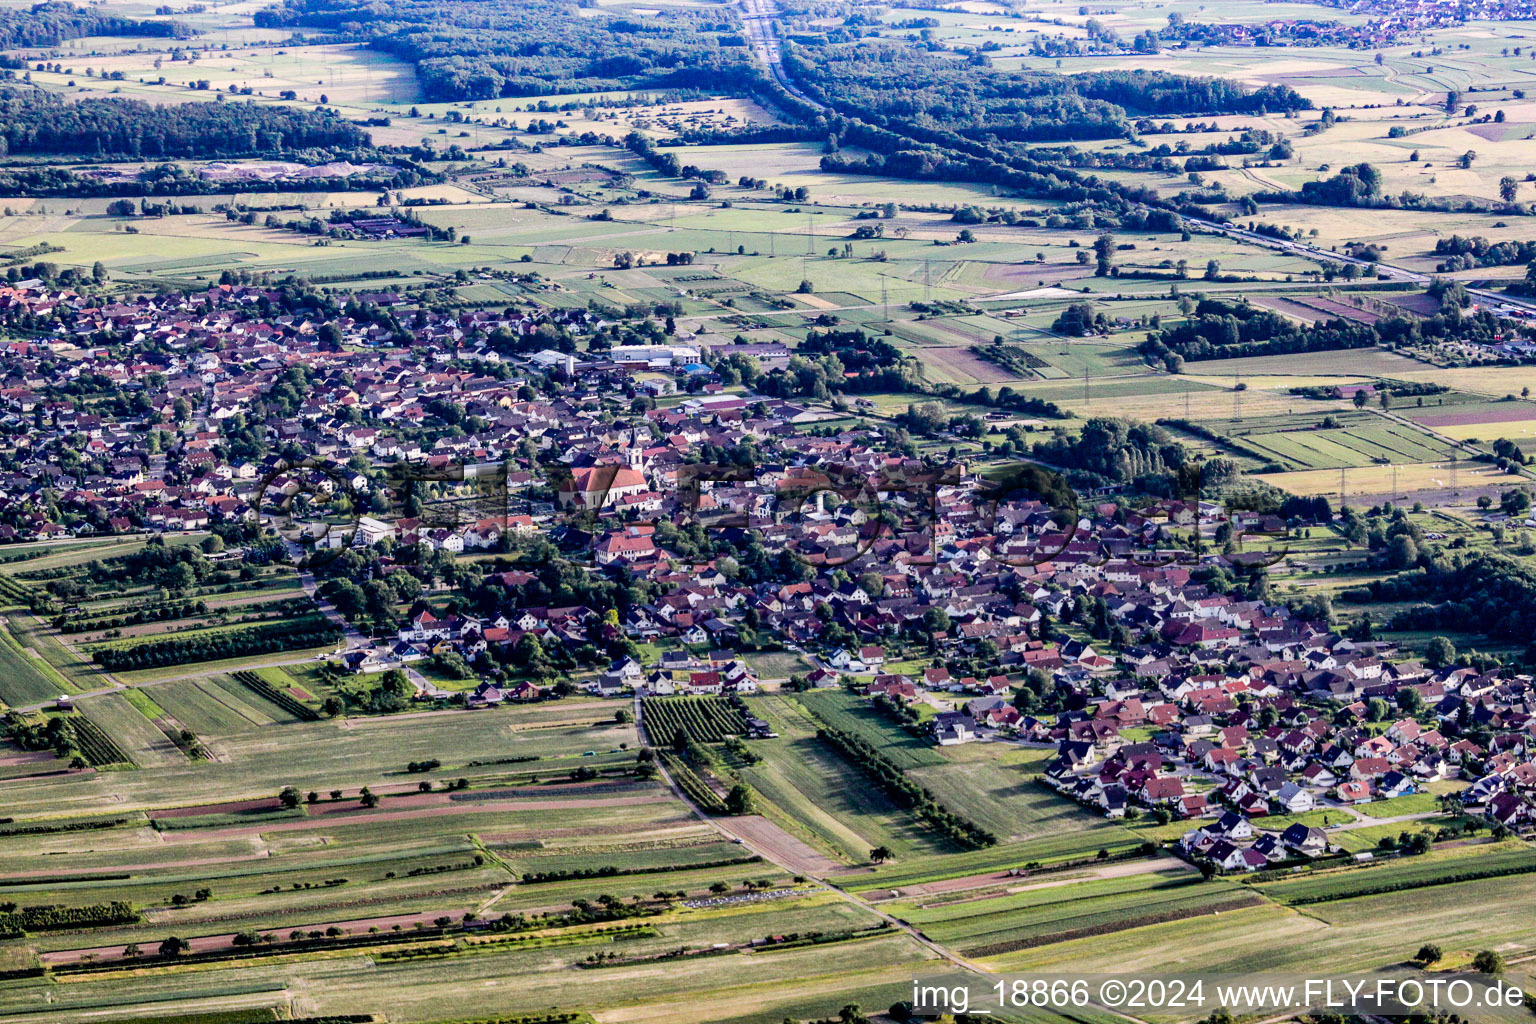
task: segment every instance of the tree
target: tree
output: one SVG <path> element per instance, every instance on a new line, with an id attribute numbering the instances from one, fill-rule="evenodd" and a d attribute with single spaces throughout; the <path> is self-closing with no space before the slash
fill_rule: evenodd
<path id="1" fill-rule="evenodd" d="M 1052 324 L 1052 329 L 1065 336 L 1080 337 L 1089 334 L 1098 326 L 1099 318 L 1091 304 L 1087 302 L 1074 302 L 1065 309 Z"/>
<path id="2" fill-rule="evenodd" d="M 196 573 L 192 566 L 185 562 L 178 562 L 167 570 L 164 577 L 165 585 L 168 589 L 176 591 L 183 591 L 196 584 Z"/>
<path id="3" fill-rule="evenodd" d="M 1410 535 L 1403 533 L 1393 537 L 1389 543 L 1387 553 L 1388 561 L 1392 568 L 1399 570 L 1410 568 L 1416 564 L 1419 556 L 1416 544 Z"/>
<path id="4" fill-rule="evenodd" d="M 1518 195 L 1519 183 L 1513 176 L 1505 176 L 1500 179 L 1499 188 L 1500 195 L 1505 203 L 1513 203 Z"/>
<path id="5" fill-rule="evenodd" d="M 1414 958 L 1418 962 L 1426 966 L 1442 959 L 1442 950 L 1437 944 L 1427 943 L 1420 947 Z"/>
<path id="6" fill-rule="evenodd" d="M 1482 950 L 1472 959 L 1472 968 L 1478 973 L 1494 975 L 1501 974 L 1505 969 L 1505 959 L 1500 953 L 1490 950 Z"/>
<path id="7" fill-rule="evenodd" d="M 301 797 L 299 791 L 291 785 L 283 789 L 279 795 L 279 800 L 285 808 L 292 809 L 298 807 L 301 801 Z"/>
<path id="8" fill-rule="evenodd" d="M 869 859 L 874 863 L 881 863 L 893 857 L 893 852 L 888 846 L 882 845 L 869 850 Z"/>
<path id="9" fill-rule="evenodd" d="M 743 815 L 755 813 L 751 790 L 745 784 L 737 783 L 728 793 L 725 802 L 727 813 L 734 815 Z"/>
<path id="10" fill-rule="evenodd" d="M 1109 276 L 1112 268 L 1112 257 L 1115 250 L 1114 237 L 1108 233 L 1103 233 L 1095 240 L 1093 248 L 1096 260 L 1096 276 Z"/>
<path id="11" fill-rule="evenodd" d="M 1363 389 L 1356 391 L 1352 398 L 1352 402 L 1357 409 L 1363 409 L 1368 401 L 1368 398 Z"/>
<path id="12" fill-rule="evenodd" d="M 1457 654 L 1454 644 L 1444 636 L 1437 636 L 1432 638 L 1426 646 L 1425 653 L 1425 664 L 1431 668 L 1437 669 L 1447 667 L 1455 661 Z"/>
<path id="13" fill-rule="evenodd" d="M 171 958 L 179 956 L 183 952 L 191 948 L 188 943 L 178 937 L 172 936 L 161 942 L 158 948 L 159 956 L 167 958 Z"/>
<path id="14" fill-rule="evenodd" d="M 377 806 L 379 802 L 378 796 L 365 786 L 360 792 L 360 801 L 363 806 L 368 808 L 372 808 Z"/>

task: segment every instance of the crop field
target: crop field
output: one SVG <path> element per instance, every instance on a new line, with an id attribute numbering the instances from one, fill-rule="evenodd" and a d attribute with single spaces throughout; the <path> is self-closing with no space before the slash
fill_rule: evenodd
<path id="1" fill-rule="evenodd" d="M 142 767 L 155 767 L 185 763 L 185 757 L 162 731 L 157 727 L 122 693 L 105 694 L 85 704 L 83 714 L 114 742 L 136 764 Z"/>
<path id="2" fill-rule="evenodd" d="M 695 742 L 712 743 L 723 741 L 729 736 L 740 736 L 746 734 L 747 726 L 741 715 L 724 699 L 712 697 L 662 697 L 646 699 L 642 708 L 648 737 L 658 746 L 670 747 L 679 731 Z"/>
<path id="3" fill-rule="evenodd" d="M 1102 818 L 1088 818 L 1082 828 L 1049 836 L 936 858 L 925 858 L 892 865 L 879 865 L 873 871 L 848 878 L 844 883 L 850 889 L 861 892 L 876 890 L 887 892 L 892 889 L 1023 867 L 1032 863 L 1049 866 L 1090 864 L 1098 860 L 1101 850 L 1108 856 L 1128 856 L 1141 847 L 1143 839 L 1133 831 Z"/>
<path id="4" fill-rule="evenodd" d="M 768 805 L 764 810 L 770 818 L 814 846 L 848 862 L 863 863 L 870 849 L 885 844 L 899 855 L 942 852 L 931 832 L 920 827 L 909 811 L 897 806 L 876 787 L 868 784 L 843 758 L 815 738 L 818 723 L 795 698 L 768 696 L 753 699 L 749 705 L 770 723 L 779 738 L 752 742 L 751 750 L 763 758 L 758 764 L 745 767 L 740 771 Z"/>
<path id="5" fill-rule="evenodd" d="M 1259 887 L 1269 896 L 1280 902 L 1296 905 L 1323 903 L 1391 891 L 1395 888 L 1408 889 L 1473 883 L 1457 881 L 1468 874 L 1491 878 L 1536 871 L 1536 853 L 1521 843 L 1501 849 L 1464 848 L 1413 858 L 1406 858 L 1389 864 L 1362 869 L 1322 872 L 1317 877 L 1267 884 Z"/>
<path id="6" fill-rule="evenodd" d="M 815 720 L 833 728 L 858 736 L 874 746 L 904 770 L 943 763 L 943 758 L 934 747 L 907 733 L 888 719 L 883 718 L 863 700 L 847 692 L 827 690 L 800 693 L 791 698 L 805 708 Z"/>
<path id="7" fill-rule="evenodd" d="M 1524 948 L 1536 934 L 1515 908 L 1533 886 L 1530 874 L 1515 875 L 1418 888 L 1380 895 L 1338 899 L 1293 910 L 1268 905 L 1223 913 L 1219 919 L 1193 918 L 1111 936 L 1079 939 L 998 957 L 992 964 L 1000 970 L 1049 970 L 1071 964 L 1080 970 L 1153 970 L 1192 960 L 1213 971 L 1298 970 L 1324 956 L 1335 970 L 1347 971 L 1407 958 L 1424 942 L 1434 942 L 1464 958 L 1467 951 L 1493 947 Z M 1378 869 L 1364 869 L 1343 874 L 1369 877 Z M 1380 927 L 1384 915 L 1395 921 L 1393 928 Z M 1462 860 L 1469 867 L 1476 857 Z"/>
<path id="8" fill-rule="evenodd" d="M 74 692 L 75 688 L 64 681 L 43 662 L 34 651 L 21 646 L 8 626 L 0 631 L 0 697 L 7 705 L 18 706 L 44 702 L 61 695 Z"/>
<path id="9" fill-rule="evenodd" d="M 186 726 L 201 735 L 220 735 L 248 730 L 271 724 L 277 720 L 263 709 L 265 702 L 254 704 L 255 695 L 244 689 L 227 689 L 219 684 L 219 676 L 211 679 L 176 682 L 154 687 L 152 691 L 156 701 Z"/>
<path id="10" fill-rule="evenodd" d="M 948 758 L 945 764 L 914 769 L 909 777 L 931 791 L 940 803 L 954 808 L 1009 841 L 1020 841 L 1079 831 L 1095 818 L 1072 802 L 1034 781 L 1034 775 L 1044 767 L 1039 757 L 1020 758 L 984 750 L 981 757 Z"/>
<path id="11" fill-rule="evenodd" d="M 1458 454 L 1452 445 L 1396 422 L 1385 422 L 1340 429 L 1287 431 L 1280 433 L 1248 433 L 1241 435 L 1245 444 L 1293 469 L 1322 469 L 1390 463 L 1424 463 L 1450 458 Z"/>
<path id="12" fill-rule="evenodd" d="M 1475 495 L 1488 494 L 1496 499 L 1501 489 L 1518 484 L 1524 478 L 1500 471 L 1497 466 L 1459 461 L 1453 480 L 1451 462 L 1397 466 L 1379 465 L 1352 467 L 1346 470 L 1308 470 L 1291 472 L 1258 474 L 1258 478 L 1292 493 L 1342 495 L 1349 497 L 1393 497 L 1395 484 L 1397 498 L 1412 495 L 1437 495 L 1446 501 L 1458 494 L 1462 502 L 1469 503 Z"/>
<path id="13" fill-rule="evenodd" d="M 929 936 L 960 948 L 968 956 L 988 958 L 1086 935 L 1098 935 L 1183 918 L 1220 912 L 1259 902 L 1259 897 L 1232 884 L 1204 884 L 1196 874 L 1178 870 L 1165 875 L 1145 875 L 1106 883 L 1086 882 L 1068 886 L 1038 889 L 1010 896 L 969 901 L 959 905 L 918 908 L 907 911 Z"/>
<path id="14" fill-rule="evenodd" d="M 951 631 L 873 639 L 824 584 L 878 587 L 858 572 L 811 571 L 822 637 L 774 635 L 767 615 L 747 619 L 762 645 L 718 636 L 765 684 L 747 697 L 647 697 L 640 708 L 585 691 L 607 659 L 633 654 L 647 673 L 682 640 L 595 630 L 611 606 L 647 612 L 714 565 L 740 594 L 766 598 L 779 571 L 680 542 L 669 567 L 608 569 L 603 585 L 478 586 L 514 564 L 500 547 L 431 555 L 405 538 L 356 555 L 368 606 L 346 644 L 318 631 L 260 654 L 214 659 L 228 638 L 279 623 L 319 623 L 294 571 L 227 521 L 163 543 L 207 546 L 196 576 L 123 566 L 144 544 L 155 504 L 195 508 L 213 492 L 248 499 L 242 470 L 359 422 L 434 454 L 515 445 L 546 399 L 582 433 L 549 419 L 542 452 L 604 458 L 656 436 L 645 472 L 732 452 L 735 416 L 692 428 L 686 411 L 701 392 L 785 400 L 806 447 L 756 431 L 751 452 L 777 467 L 891 450 L 986 471 L 1020 458 L 1051 463 L 1091 502 L 1140 504 L 1169 493 L 1176 452 L 1095 473 L 1090 452 L 1058 456 L 1094 417 L 1163 422 L 1187 461 L 1226 459 L 1250 479 L 1363 512 L 1389 498 L 1411 526 L 1421 566 L 1495 553 L 1529 564 L 1529 531 L 1476 501 L 1532 484 L 1531 468 L 1494 461 L 1497 438 L 1536 455 L 1536 361 L 1512 344 L 1534 330 L 1481 316 L 1521 297 L 1527 257 L 1440 271 L 1450 237 L 1536 246 L 1536 52 L 1522 11 L 1494 7 L 1397 23 L 1373 8 L 1278 0 L 999 4 L 990 2 L 765 10 L 807 67 L 838 51 L 965 68 L 944 103 L 901 110 L 877 89 L 805 89 L 837 110 L 819 121 L 728 75 L 693 80 L 690 19 L 724 23 L 711 62 L 753 55 L 732 4 L 595 0 L 544 19 L 623 17 L 636 49 L 587 68 L 555 38 L 513 58 L 442 56 L 505 0 L 410 37 L 431 64 L 385 53 L 379 26 L 346 11 L 281 25 L 257 4 L 102 0 L 85 13 L 182 22 L 194 35 L 64 37 L 0 54 L 64 104 L 106 100 L 333 110 L 372 143 L 302 147 L 260 137 L 226 164 L 400 161 L 404 187 L 299 177 L 235 188 L 213 158 L 0 152 L 9 172 L 0 243 L 12 277 L 107 302 L 142 291 L 200 298 L 219 283 L 260 288 L 259 318 L 285 313 L 278 345 L 144 331 L 11 318 L 4 420 L 11 428 L 0 572 L 0 702 L 29 727 L 65 715 L 64 742 L 21 729 L 0 743 L 0 895 L 65 914 L 122 899 L 131 914 L 2 940 L 0 1022 L 240 1024 L 362 1013 L 401 1023 L 571 1012 L 570 1024 L 781 1024 L 883 1014 L 920 979 L 954 976 L 958 956 L 988 971 L 1379 971 L 1434 941 L 1457 971 L 1481 948 L 1506 953 L 1513 981 L 1534 981 L 1536 846 L 1442 809 L 1472 771 L 1407 797 L 1256 819 L 1262 829 L 1318 824 L 1346 854 L 1295 870 L 1208 878 L 1166 850 L 1193 822 L 1105 818 L 1039 783 L 1056 745 L 1000 735 L 941 749 L 923 727 L 972 695 L 922 692 L 910 727 L 850 689 L 790 690 L 837 646 L 881 642 L 893 673 L 1022 674 L 1023 665 L 953 631 L 1003 610 L 970 602 L 984 580 L 954 581 Z M 1424 660 L 1440 635 L 1475 669 L 1531 670 L 1522 639 L 1459 628 L 1388 629 L 1419 595 L 1361 605 L 1340 596 L 1386 573 L 1375 508 L 1366 545 L 1347 521 L 1300 523 L 1289 562 L 1260 575 L 1197 572 L 1193 582 L 1315 610 Z M 590 635 L 537 630 L 548 664 L 493 648 L 462 672 L 446 654 L 406 668 L 448 693 L 395 693 L 395 675 L 339 672 L 341 648 L 387 650 L 408 616 L 513 613 L 511 602 L 593 608 Z M 1053 76 L 1147 71 L 1298 90 L 1307 109 L 1158 93 L 1103 122 L 1035 132 L 1063 111 L 982 110 L 961 92 L 994 74 L 1025 72 L 1043 97 Z M 622 339 L 700 345 L 706 371 L 594 372 L 540 374 L 525 357 L 546 343 L 584 359 L 601 348 L 579 314 L 525 338 L 479 330 L 477 314 L 511 309 L 535 323 L 584 310 Z M 762 356 L 769 384 L 715 363 L 735 340 L 794 347 L 827 329 L 866 331 L 917 362 L 864 394 L 835 368 Z M 961 848 L 878 769 L 816 736 L 821 728 L 855 736 L 994 845 Z M 744 783 L 753 806 L 740 816 L 676 796 L 683 761 L 664 753 L 680 736 L 708 747 L 710 797 Z M 1206 299 L 1280 313 L 1250 339 L 1243 310 L 1178 353 Z M 345 211 L 418 220 L 434 237 L 346 238 Z M 943 576 L 891 560 L 885 591 L 937 605 Z M 468 710 L 465 690 L 531 679 L 547 691 L 539 700 Z M 1084 576 L 1009 578 L 1008 601 L 1028 601 L 1034 582 L 1112 597 Z M 1090 1010 L 1000 1017 L 1028 1024 L 1111 1024 L 1124 1018 Z M 377 484 L 375 454 L 343 434 L 330 453 Z M 1121 655 L 1082 614 L 1054 615 L 1056 630 Z M 676 44 L 653 79 L 627 74 L 655 37 Z M 1309 351 L 1337 317 L 1371 347 Z M 1436 723 L 1435 697 L 1417 720 L 1488 748 L 1489 726 Z M 1413 856 L 1381 841 L 1444 829 L 1457 835 Z M 1045 721 L 1082 702 L 1048 686 L 1029 707 Z M 1241 672 L 1240 648 L 1181 670 Z M 335 352 L 284 344 L 306 320 Z M 1365 405 L 1302 389 L 1370 385 Z M 988 159 L 952 159 L 951 137 L 978 141 Z M 190 940 L 180 963 L 154 954 L 170 934 Z M 31 170 L 78 174 L 80 186 L 35 183 Z M 414 307 L 463 327 L 425 334 Z M 1342 173 L 1376 184 L 1312 194 Z M 1305 696 L 1297 704 L 1333 722 L 1337 706 Z M 747 740 L 747 717 L 766 719 L 775 737 Z M 1009 407 L 999 388 L 1060 409 Z M 267 422 L 225 420 L 229 400 Z M 1221 780 L 1181 771 L 1191 792 Z"/>

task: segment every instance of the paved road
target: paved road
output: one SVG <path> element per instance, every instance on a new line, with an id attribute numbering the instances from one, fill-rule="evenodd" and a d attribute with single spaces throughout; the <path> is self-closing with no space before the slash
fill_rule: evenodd
<path id="1" fill-rule="evenodd" d="M 1433 275 L 1379 261 L 1374 263 L 1293 240 L 1275 238 L 1238 227 L 1195 218 L 1185 218 L 1189 224 L 1198 228 L 1298 256 L 1342 264 L 1350 264 L 1362 268 L 1371 267 L 1388 279 L 1424 286 L 1433 281 Z M 1468 293 L 1497 312 L 1514 313 L 1536 313 L 1536 301 L 1509 296 L 1488 289 L 1468 288 Z"/>
<path id="2" fill-rule="evenodd" d="M 782 56 L 782 43 L 773 20 L 777 13 L 775 0 L 741 0 L 742 16 L 748 39 L 762 62 L 766 64 L 777 81 L 790 95 L 819 110 L 827 110 L 825 106 L 806 95 L 784 71 Z"/>
<path id="3" fill-rule="evenodd" d="M 337 653 L 342 654 L 362 650 L 374 650 L 381 659 L 388 661 L 387 650 L 376 644 L 373 639 L 364 635 L 334 607 L 332 603 L 319 595 L 317 582 L 311 572 L 300 572 L 300 580 L 303 590 L 316 604 L 321 613 L 342 630 L 345 644 Z M 449 692 L 439 688 L 418 671 L 406 664 L 399 665 L 418 692 L 433 696 L 447 696 Z"/>
<path id="4" fill-rule="evenodd" d="M 935 955 L 970 973 L 983 974 L 990 973 L 925 937 L 913 926 L 881 910 L 871 903 L 813 876 L 805 875 L 810 881 L 824 890 L 867 910 L 904 932 Z M 735 835 L 722 820 L 705 814 L 685 794 L 658 759 L 657 764 L 662 779 L 669 787 L 675 797 L 691 810 L 697 818 L 728 839 L 739 843 L 768 862 L 793 874 L 801 874 L 800 869 L 776 859 L 774 851 L 756 847 L 744 837 Z M 642 745 L 651 745 L 644 731 L 642 702 L 637 694 L 634 703 L 637 730 Z"/>

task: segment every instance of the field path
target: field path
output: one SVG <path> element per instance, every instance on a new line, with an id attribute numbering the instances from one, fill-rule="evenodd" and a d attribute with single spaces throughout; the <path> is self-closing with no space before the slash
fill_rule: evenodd
<path id="1" fill-rule="evenodd" d="M 929 939 L 911 925 L 883 911 L 866 901 L 814 875 L 806 875 L 826 891 L 837 895 L 847 901 L 868 910 L 902 931 L 936 956 L 952 963 L 969 973 L 984 974 L 988 972 L 945 947 Z M 736 836 L 717 819 L 705 814 L 691 801 L 658 761 L 661 776 L 677 798 L 692 810 L 695 816 L 730 839 L 741 842 L 767 861 L 787 870 L 800 873 L 795 866 L 780 859 L 783 850 L 789 848 L 778 843 L 760 844 L 748 843 L 745 836 Z M 643 743 L 647 742 L 642 715 L 642 702 L 637 694 L 635 698 L 635 721 Z M 787 843 L 804 845 L 765 819 L 760 820 L 780 832 Z"/>

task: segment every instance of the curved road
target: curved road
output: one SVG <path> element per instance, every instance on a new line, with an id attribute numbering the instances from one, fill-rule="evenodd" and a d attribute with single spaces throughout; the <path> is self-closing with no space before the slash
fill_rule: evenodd
<path id="1" fill-rule="evenodd" d="M 774 77 L 790 95 L 819 110 L 827 110 L 826 106 L 812 99 L 801 91 L 783 69 L 782 44 L 773 20 L 777 12 L 774 0 L 741 0 L 742 16 L 748 39 L 761 61 L 767 65 Z"/>

